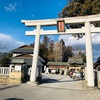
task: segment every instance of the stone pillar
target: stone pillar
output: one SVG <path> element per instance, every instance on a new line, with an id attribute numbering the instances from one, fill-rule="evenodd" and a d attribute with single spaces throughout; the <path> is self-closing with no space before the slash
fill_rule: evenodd
<path id="1" fill-rule="evenodd" d="M 93 87 L 94 85 L 94 78 L 93 65 L 93 61 L 92 50 L 92 46 L 91 33 L 91 26 L 90 22 L 86 21 L 88 22 L 85 22 L 85 27 L 86 31 L 85 35 L 86 37 L 86 52 L 87 66 L 87 84 L 89 87 Z"/>
<path id="2" fill-rule="evenodd" d="M 34 49 L 33 57 L 32 66 L 30 80 L 31 82 L 35 82 L 36 80 L 37 69 L 38 61 L 39 47 L 40 33 L 40 27 L 41 29 L 40 25 L 37 25 L 36 30 L 35 44 Z"/>

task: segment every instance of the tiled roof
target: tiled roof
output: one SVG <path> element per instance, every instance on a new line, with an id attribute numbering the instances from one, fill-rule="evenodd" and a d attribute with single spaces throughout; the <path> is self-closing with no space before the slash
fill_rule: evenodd
<path id="1" fill-rule="evenodd" d="M 20 63 L 20 60 L 22 60 L 23 59 L 27 65 L 32 65 L 32 59 L 33 59 L 33 56 L 28 54 L 22 54 L 22 55 L 19 55 L 13 58 L 13 57 L 11 63 Z M 39 56 L 39 59 L 38 59 L 38 65 L 43 65 L 42 63 L 44 63 L 45 61 L 44 59 Z M 14 59 L 15 59 L 15 60 Z M 14 61 L 13 61 L 14 60 Z M 12 61 L 13 61 L 13 62 Z M 14 62 L 15 61 L 15 62 Z"/>
<path id="2" fill-rule="evenodd" d="M 22 54 L 15 57 L 18 58 L 29 58 L 33 59 L 33 56 L 29 54 Z M 39 56 L 39 61 L 45 63 L 46 62 L 43 58 Z"/>
<path id="3" fill-rule="evenodd" d="M 9 52 L 16 53 L 28 53 L 33 54 L 33 48 L 27 45 L 23 45 L 25 46 L 22 46 L 13 50 L 12 50 Z"/>
<path id="4" fill-rule="evenodd" d="M 82 64 L 83 62 L 83 61 L 82 57 L 78 56 L 73 56 L 75 57 L 71 57 L 68 59 L 68 63 L 75 63 Z"/>
<path id="5" fill-rule="evenodd" d="M 43 58 L 39 56 L 39 60 L 44 63 L 46 62 Z"/>
<path id="6" fill-rule="evenodd" d="M 21 64 L 26 63 L 26 65 L 28 65 L 32 66 L 32 59 L 30 58 L 13 58 L 11 62 L 13 64 Z M 42 62 L 41 63 L 38 59 L 38 67 L 39 65 L 42 66 L 43 65 Z"/>
<path id="7" fill-rule="evenodd" d="M 13 53 L 17 53 L 21 55 L 18 55 L 13 58 L 12 59 L 13 63 L 14 63 L 13 59 L 15 59 L 15 61 L 17 64 L 19 60 L 19 63 L 21 59 L 25 60 L 25 62 L 26 64 L 31 66 L 32 65 L 33 53 L 33 47 L 26 45 L 19 47 L 11 51 Z M 38 65 L 44 65 L 41 63 L 43 63 L 47 62 L 42 58 L 39 56 L 38 63 Z"/>
<path id="8" fill-rule="evenodd" d="M 29 54 L 21 54 L 16 56 L 18 58 L 33 58 L 33 56 Z"/>
<path id="9" fill-rule="evenodd" d="M 56 65 L 54 66 L 58 65 L 56 66 L 62 65 L 63 66 L 67 66 L 69 64 L 66 62 L 49 62 L 46 64 L 50 66 L 51 65 Z"/>

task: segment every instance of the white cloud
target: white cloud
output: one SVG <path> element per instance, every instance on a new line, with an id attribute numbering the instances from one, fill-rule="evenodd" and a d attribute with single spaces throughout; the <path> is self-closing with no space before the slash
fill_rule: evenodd
<path id="1" fill-rule="evenodd" d="M 93 50 L 93 55 L 94 63 L 96 61 L 99 56 L 100 58 L 100 51 L 98 50 Z"/>
<path id="2" fill-rule="evenodd" d="M 82 36 L 84 37 L 78 40 L 74 37 L 71 35 L 60 35 L 59 38 L 59 40 L 63 39 L 65 42 L 66 46 L 71 45 L 71 46 L 76 45 L 80 45 L 81 43 L 81 45 L 85 44 L 85 36 Z M 95 44 L 100 44 L 100 34 L 99 33 L 95 33 L 93 34 L 92 35 L 92 43 Z"/>
<path id="3" fill-rule="evenodd" d="M 3 7 L 8 11 L 16 10 L 16 8 L 17 3 L 16 2 L 13 4 L 8 4 L 10 5 Z"/>
<path id="4" fill-rule="evenodd" d="M 19 41 L 11 36 L 6 34 L 0 33 L 0 52 L 3 46 L 4 48 L 5 46 L 5 50 L 8 51 L 9 51 L 16 48 L 25 44 L 24 42 Z"/>
<path id="5" fill-rule="evenodd" d="M 82 38 L 78 40 L 71 35 L 60 35 L 59 38 L 59 42 L 62 38 L 65 42 L 66 46 L 69 46 L 67 45 L 72 46 L 80 46 L 78 47 L 82 46 L 81 47 L 83 46 L 84 48 L 85 42 L 85 36 Z M 92 40 L 93 48 L 94 46 L 92 53 L 93 51 L 93 55 L 94 63 L 100 55 L 100 50 L 99 52 L 100 48 L 100 33 L 93 33 L 92 36 Z"/>
<path id="6" fill-rule="evenodd" d="M 54 35 L 49 35 L 48 37 L 49 39 L 54 41 Z"/>
<path id="7" fill-rule="evenodd" d="M 99 33 L 95 33 L 93 34 L 92 35 L 92 43 L 95 44 L 100 44 L 100 34 Z"/>
<path id="8" fill-rule="evenodd" d="M 74 37 L 71 35 L 60 35 L 59 40 L 63 39 L 65 42 L 66 46 L 70 45 L 71 46 L 83 44 L 85 44 L 85 36 L 82 38 L 78 40 Z"/>
<path id="9" fill-rule="evenodd" d="M 18 9 L 19 10 L 22 12 L 23 12 L 22 8 L 21 10 L 20 9 L 22 6 L 21 2 L 15 2 L 13 3 L 12 3 L 4 7 L 6 11 L 16 11 Z"/>

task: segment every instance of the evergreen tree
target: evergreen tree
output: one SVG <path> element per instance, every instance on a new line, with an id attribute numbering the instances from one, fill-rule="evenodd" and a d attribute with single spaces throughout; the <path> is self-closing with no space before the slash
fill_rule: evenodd
<path id="1" fill-rule="evenodd" d="M 40 43 L 39 55 L 45 59 L 46 61 L 48 58 L 48 50 L 49 38 L 45 35 L 43 39 L 43 41 L 44 42 Z"/>
<path id="2" fill-rule="evenodd" d="M 78 53 L 78 55 L 82 57 L 84 63 L 85 61 L 86 63 L 86 57 L 85 53 L 81 52 L 81 49 Z"/>
<path id="3" fill-rule="evenodd" d="M 31 43 L 30 46 L 34 48 L 34 43 Z"/>
<path id="4" fill-rule="evenodd" d="M 100 14 L 100 0 L 70 0 L 68 5 L 63 8 L 61 14 L 60 12 L 60 17 L 67 17 L 82 16 L 89 15 Z"/>
<path id="5" fill-rule="evenodd" d="M 100 0 L 69 0 L 68 5 L 64 7 L 60 13 L 57 15 L 60 17 L 70 17 L 81 16 L 92 15 L 96 14 L 100 14 Z M 74 24 L 76 25 L 72 24 L 74 25 L 70 24 L 72 25 L 66 25 L 67 28 L 76 28 L 84 26 L 82 25 L 84 24 Z M 74 37 L 77 37 L 78 39 L 83 37 L 85 35 L 83 34 L 74 34 Z M 94 24 L 93 22 L 94 26 L 100 26 L 100 22 L 94 22 Z"/>
<path id="6" fill-rule="evenodd" d="M 69 58 L 70 56 L 71 58 L 74 54 L 73 53 L 73 48 L 71 46 L 67 46 L 64 53 L 63 58 L 64 63 L 66 61 L 67 62 Z"/>
<path id="7" fill-rule="evenodd" d="M 1 62 L 0 60 L 1 66 L 2 67 L 9 67 L 10 62 L 10 58 L 8 57 L 2 57 Z"/>
<path id="8" fill-rule="evenodd" d="M 0 60 L 0 67 L 9 67 L 10 62 L 13 55 L 12 53 L 8 52 L 9 53 L 2 54 L 0 57 L 1 57 Z"/>
<path id="9" fill-rule="evenodd" d="M 48 36 L 45 35 L 43 39 L 43 40 L 42 44 L 46 47 L 44 48 L 48 48 L 49 40 Z"/>
<path id="10" fill-rule="evenodd" d="M 63 39 L 60 40 L 61 48 L 61 61 L 65 61 L 66 49 L 65 43 Z"/>
<path id="11" fill-rule="evenodd" d="M 54 61 L 54 53 L 53 55 L 54 47 L 54 42 L 52 41 L 50 41 L 48 49 L 48 60 L 53 61 Z"/>

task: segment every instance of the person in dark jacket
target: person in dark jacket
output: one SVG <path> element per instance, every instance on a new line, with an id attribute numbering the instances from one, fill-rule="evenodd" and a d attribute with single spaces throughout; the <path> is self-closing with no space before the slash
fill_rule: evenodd
<path id="1" fill-rule="evenodd" d="M 84 78 L 84 73 L 82 68 L 80 72 L 81 77 L 82 81 Z"/>

